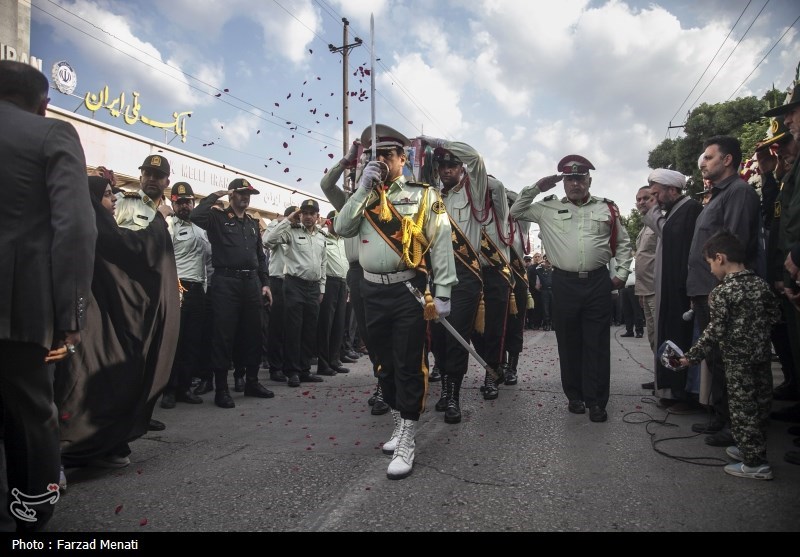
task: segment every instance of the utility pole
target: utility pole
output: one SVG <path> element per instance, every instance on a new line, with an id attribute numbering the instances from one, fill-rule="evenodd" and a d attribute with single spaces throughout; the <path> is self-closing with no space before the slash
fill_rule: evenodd
<path id="1" fill-rule="evenodd" d="M 343 117 L 343 156 L 347 154 L 350 146 L 349 135 L 349 93 L 348 88 L 349 62 L 349 54 L 352 49 L 362 44 L 362 40 L 356 36 L 353 43 L 348 44 L 348 32 L 349 22 L 346 18 L 342 18 L 343 26 L 343 45 L 336 48 L 333 44 L 329 44 L 329 50 L 333 53 L 341 53 L 343 57 L 342 65 L 343 85 L 343 97 L 342 101 Z"/>

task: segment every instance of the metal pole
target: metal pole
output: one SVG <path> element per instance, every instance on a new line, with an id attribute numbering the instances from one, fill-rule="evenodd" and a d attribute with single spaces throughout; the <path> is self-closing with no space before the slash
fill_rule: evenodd
<path id="1" fill-rule="evenodd" d="M 347 155 L 350 146 L 349 135 L 349 93 L 348 89 L 349 73 L 349 48 L 343 48 L 343 64 L 342 68 L 343 82 L 343 97 L 342 101 L 343 111 L 343 156 Z M 348 45 L 348 30 L 349 22 L 346 18 L 342 18 L 343 24 L 343 45 Z"/>

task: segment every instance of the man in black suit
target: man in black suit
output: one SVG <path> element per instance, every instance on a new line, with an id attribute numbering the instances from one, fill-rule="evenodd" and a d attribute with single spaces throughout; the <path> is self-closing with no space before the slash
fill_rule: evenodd
<path id="1" fill-rule="evenodd" d="M 27 64 L 0 60 L 0 178 L 3 201 L 0 205 L 0 409 L 5 459 L 0 458 L 0 530 L 37 530 L 51 518 L 57 496 L 51 486 L 58 484 L 60 462 L 58 420 L 48 364 L 71 355 L 79 341 L 92 279 L 96 230 L 86 177 L 85 157 L 76 130 L 66 122 L 45 118 L 49 85 L 45 75 Z"/>

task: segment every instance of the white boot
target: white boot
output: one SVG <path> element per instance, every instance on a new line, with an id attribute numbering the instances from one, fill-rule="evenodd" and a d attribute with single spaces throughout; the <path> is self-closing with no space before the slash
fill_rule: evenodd
<path id="1" fill-rule="evenodd" d="M 391 413 L 394 423 L 394 428 L 391 436 L 389 440 L 383 444 L 382 449 L 383 453 L 389 455 L 393 455 L 399 440 L 402 422 L 402 419 L 399 411 L 392 409 Z"/>
<path id="2" fill-rule="evenodd" d="M 401 479 L 406 477 L 412 473 L 415 453 L 415 435 L 417 422 L 412 420 L 403 419 L 399 438 L 395 452 L 387 471 L 387 477 L 390 479 Z"/>

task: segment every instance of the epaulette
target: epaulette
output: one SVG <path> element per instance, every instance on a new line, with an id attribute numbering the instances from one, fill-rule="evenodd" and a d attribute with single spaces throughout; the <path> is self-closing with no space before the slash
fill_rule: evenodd
<path id="1" fill-rule="evenodd" d="M 557 199 L 557 195 L 556 197 L 555 193 L 544 198 L 543 201 L 557 200 L 555 199 Z"/>
<path id="2" fill-rule="evenodd" d="M 406 181 L 404 185 L 420 187 L 424 188 L 428 188 L 432 186 L 428 183 L 420 182 Z"/>
<path id="3" fill-rule="evenodd" d="M 612 200 L 606 198 L 602 198 L 602 201 L 605 203 L 609 203 L 615 205 L 617 204 Z"/>
<path id="4" fill-rule="evenodd" d="M 127 198 L 133 199 L 131 198 L 141 199 L 141 195 L 137 192 L 126 192 L 123 194 L 123 198 L 129 199 Z"/>

